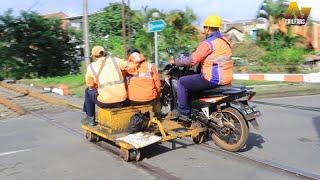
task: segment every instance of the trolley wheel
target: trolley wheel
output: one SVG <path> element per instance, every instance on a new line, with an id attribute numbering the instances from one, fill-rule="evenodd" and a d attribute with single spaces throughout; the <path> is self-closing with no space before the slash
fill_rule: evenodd
<path id="1" fill-rule="evenodd" d="M 139 161 L 141 157 L 141 154 L 139 149 L 135 149 L 131 150 L 123 148 L 121 148 L 120 151 L 120 155 L 123 160 L 128 162 L 131 161 Z"/>
<path id="2" fill-rule="evenodd" d="M 193 142 L 196 144 L 200 144 L 204 141 L 205 137 L 205 133 L 202 132 L 200 133 L 195 137 L 193 137 Z"/>
<path id="3" fill-rule="evenodd" d="M 128 149 L 121 148 L 120 151 L 120 156 L 123 160 L 128 162 L 130 159 L 130 154 Z"/>
<path id="4" fill-rule="evenodd" d="M 131 160 L 139 161 L 141 157 L 141 153 L 139 149 L 134 149 L 136 150 L 132 150 L 131 152 L 133 155 L 134 159 Z"/>
<path id="5" fill-rule="evenodd" d="M 87 130 L 85 134 L 85 138 L 89 141 L 91 142 L 95 142 L 99 141 L 99 137 L 95 134 Z"/>

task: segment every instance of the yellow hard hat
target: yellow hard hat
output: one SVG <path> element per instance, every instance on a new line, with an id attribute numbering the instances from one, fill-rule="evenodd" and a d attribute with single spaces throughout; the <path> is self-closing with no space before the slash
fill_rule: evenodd
<path id="1" fill-rule="evenodd" d="M 204 24 L 203 26 L 210 27 L 214 27 L 218 28 L 222 27 L 222 20 L 220 16 L 214 15 L 210 15 L 205 19 Z"/>
<path id="2" fill-rule="evenodd" d="M 102 46 L 94 46 L 92 49 L 91 53 L 91 57 L 94 57 L 102 55 L 101 54 L 102 51 L 104 54 L 105 50 Z"/>

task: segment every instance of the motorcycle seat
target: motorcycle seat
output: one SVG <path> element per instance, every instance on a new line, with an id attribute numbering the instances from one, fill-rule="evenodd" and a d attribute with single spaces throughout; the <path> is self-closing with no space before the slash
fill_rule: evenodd
<path id="1" fill-rule="evenodd" d="M 220 85 L 212 89 L 202 91 L 197 94 L 201 96 L 224 95 L 233 95 L 240 94 L 246 92 L 247 88 L 245 86 L 241 85 Z"/>

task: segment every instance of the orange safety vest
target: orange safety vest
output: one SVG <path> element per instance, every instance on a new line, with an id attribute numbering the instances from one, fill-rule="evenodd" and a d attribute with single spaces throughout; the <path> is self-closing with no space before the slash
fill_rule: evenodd
<path id="1" fill-rule="evenodd" d="M 127 77 L 128 97 L 129 100 L 140 102 L 150 101 L 156 99 L 158 96 L 158 92 L 157 87 L 155 83 L 157 83 L 153 78 L 153 73 L 158 73 L 154 70 L 156 69 L 154 65 L 146 61 L 142 61 L 138 67 L 136 75 L 129 76 Z"/>
<path id="2" fill-rule="evenodd" d="M 95 83 L 96 81 L 98 85 L 98 95 L 97 100 L 103 103 L 115 103 L 124 101 L 127 97 L 127 94 L 123 77 L 121 71 L 120 67 L 115 59 L 111 57 L 106 57 L 108 58 L 101 58 L 94 62 L 89 65 L 87 73 L 92 74 L 95 79 Z"/>
<path id="3" fill-rule="evenodd" d="M 202 63 L 202 69 L 201 71 L 205 79 L 209 80 L 212 84 L 223 85 L 229 84 L 232 82 L 233 78 L 233 61 L 231 58 L 232 53 L 230 44 L 228 40 L 219 33 L 221 32 L 217 32 L 206 39 L 205 41 L 209 46 L 211 50 L 211 54 L 207 56 L 207 57 Z"/>

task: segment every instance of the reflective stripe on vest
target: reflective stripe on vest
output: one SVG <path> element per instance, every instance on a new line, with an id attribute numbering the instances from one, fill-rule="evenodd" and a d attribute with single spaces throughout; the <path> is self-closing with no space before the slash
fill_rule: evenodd
<path id="1" fill-rule="evenodd" d="M 107 86 L 113 86 L 111 85 L 121 84 L 125 82 L 123 80 L 119 80 L 117 81 L 116 81 L 105 83 L 100 84 L 99 90 L 100 89 L 101 89 Z"/>
<path id="2" fill-rule="evenodd" d="M 139 73 L 139 74 L 132 76 L 135 77 L 147 77 L 151 78 L 152 76 L 153 75 L 149 72 L 150 73 Z"/>
<path id="3" fill-rule="evenodd" d="M 124 80 L 123 79 L 122 73 L 118 70 L 120 69 L 118 65 L 112 57 L 111 56 L 111 60 L 118 74 L 119 81 L 120 80 Z"/>
<path id="4" fill-rule="evenodd" d="M 230 56 L 208 56 L 207 59 L 209 61 L 211 61 L 215 63 L 219 63 L 232 60 Z"/>
<path id="5" fill-rule="evenodd" d="M 104 83 L 100 84 L 99 77 L 101 72 L 105 65 L 105 63 L 107 59 L 103 59 L 105 60 L 103 61 L 98 73 L 97 74 L 93 67 L 91 63 L 90 66 L 90 68 L 92 72 L 96 78 L 98 86 L 98 89 L 102 89 L 107 86 L 111 86 L 113 85 L 120 84 L 124 83 L 124 81 L 121 73 L 120 73 L 118 65 L 112 57 L 110 57 L 111 60 L 118 75 L 118 80 L 112 81 L 113 82 Z"/>
<path id="6" fill-rule="evenodd" d="M 104 68 L 106 60 L 106 58 L 102 60 L 102 63 L 99 69 L 98 73 L 97 74 L 93 67 L 92 62 L 89 66 L 92 72 L 96 79 L 98 86 L 99 88 L 100 84 L 99 78 L 103 68 Z"/>
<path id="7" fill-rule="evenodd" d="M 128 77 L 128 81 L 129 80 L 132 78 L 140 78 L 138 77 L 152 78 L 152 64 L 148 62 L 148 64 L 147 62 L 148 72 L 144 73 L 137 72 L 139 73 L 135 75 L 133 75 Z"/>

